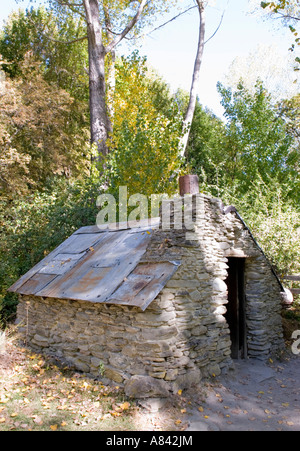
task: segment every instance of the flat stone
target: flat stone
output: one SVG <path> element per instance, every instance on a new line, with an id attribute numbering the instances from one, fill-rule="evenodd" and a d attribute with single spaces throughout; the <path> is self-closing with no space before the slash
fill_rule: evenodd
<path id="1" fill-rule="evenodd" d="M 225 282 L 221 279 L 219 278 L 215 278 L 213 282 L 213 289 L 216 291 L 224 292 L 227 291 L 227 286 Z"/>
<path id="2" fill-rule="evenodd" d="M 165 398 L 169 396 L 169 392 L 166 383 L 159 379 L 156 379 L 150 376 L 135 375 L 125 382 L 124 388 L 126 396 L 133 398 Z"/>
<path id="3" fill-rule="evenodd" d="M 109 366 L 105 366 L 105 370 L 104 373 L 105 377 L 106 377 L 111 380 L 118 383 L 122 383 L 124 379 L 124 375 L 123 375 L 122 371 L 117 371 L 116 369 L 112 368 Z"/>

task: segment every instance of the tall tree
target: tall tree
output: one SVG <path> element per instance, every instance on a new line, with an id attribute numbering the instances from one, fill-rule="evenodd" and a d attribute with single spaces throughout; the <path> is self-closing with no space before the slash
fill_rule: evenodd
<path id="1" fill-rule="evenodd" d="M 0 195 L 24 192 L 30 188 L 42 188 L 48 180 L 58 175 L 62 175 L 66 177 L 75 176 L 88 172 L 88 159 L 83 155 L 88 153 L 86 142 L 88 138 L 88 127 L 84 127 L 84 122 L 78 122 L 77 118 L 85 113 L 85 105 L 76 104 L 70 94 L 53 83 L 48 83 L 44 78 L 39 63 L 33 60 L 29 53 L 21 66 L 22 76 L 11 80 L 8 76 L 2 92 L 0 88 L 0 143 L 1 147 L 0 166 L 1 170 L 0 183 Z"/>
<path id="2" fill-rule="evenodd" d="M 206 23 L 205 10 L 208 5 L 209 7 L 210 1 L 208 0 L 205 1 L 201 0 L 195 0 L 196 5 L 199 15 L 199 34 L 198 43 L 194 67 L 191 86 L 190 90 L 188 106 L 185 115 L 183 124 L 184 126 L 184 132 L 183 136 L 181 140 L 181 148 L 180 153 L 183 158 L 186 154 L 189 137 L 194 116 L 197 102 L 197 88 L 199 84 L 200 76 L 200 72 L 203 56 L 205 44 L 216 34 L 220 27 L 222 23 L 225 12 L 224 10 L 219 24 L 216 30 L 210 38 L 205 41 L 206 27 Z"/>
<path id="3" fill-rule="evenodd" d="M 286 193 L 295 203 L 299 202 L 299 158 L 298 143 L 295 138 L 298 130 L 291 130 L 291 123 L 297 124 L 292 118 L 292 114 L 298 116 L 297 109 L 292 110 L 286 103 L 281 106 L 275 105 L 262 83 L 258 81 L 255 87 L 255 92 L 248 90 L 241 81 L 234 89 L 219 84 L 218 88 L 225 112 L 226 123 L 217 120 L 197 106 L 187 152 L 188 161 L 199 176 L 203 189 L 207 190 L 212 194 L 227 200 L 231 197 L 240 198 L 248 194 L 254 198 L 255 189 L 262 183 L 268 188 L 277 183 L 282 187 L 288 186 Z"/>
<path id="4" fill-rule="evenodd" d="M 272 18 L 281 19 L 284 26 L 288 26 L 294 37 L 294 42 L 289 49 L 293 52 L 300 46 L 299 28 L 300 14 L 300 0 L 274 0 L 276 1 L 269 2 L 261 1 L 260 5 Z M 300 60 L 299 56 L 296 56 L 295 59 L 297 65 L 294 70 L 300 70 L 299 63 L 300 65 Z"/>
<path id="5" fill-rule="evenodd" d="M 181 154 L 182 158 L 185 155 L 189 137 L 191 128 L 192 121 L 194 116 L 197 98 L 197 88 L 199 83 L 200 75 L 200 70 L 203 56 L 205 40 L 205 2 L 200 0 L 196 0 L 197 5 L 200 19 L 199 30 L 199 37 L 195 62 L 192 80 L 190 92 L 189 102 L 185 116 L 184 121 L 184 133 L 183 137 L 181 141 Z"/>
<path id="6" fill-rule="evenodd" d="M 88 52 L 85 40 L 79 40 L 67 46 L 63 44 L 84 35 L 85 29 L 83 18 L 70 15 L 66 17 L 60 17 L 42 7 L 36 9 L 32 8 L 25 11 L 20 9 L 10 15 L 0 32 L 0 53 L 7 64 L 3 64 L 3 68 L 10 78 L 22 76 L 23 64 L 28 52 L 32 52 L 32 57 L 35 61 L 39 62 L 46 81 L 53 82 L 70 93 L 72 97 L 79 101 L 88 99 L 88 79 L 84 67 L 88 67 Z"/>
<path id="7" fill-rule="evenodd" d="M 295 195 L 299 186 L 295 164 L 295 156 L 294 139 L 288 132 L 287 125 L 281 116 L 277 106 L 272 104 L 272 99 L 259 80 L 256 85 L 254 94 L 245 88 L 241 81 L 235 91 L 226 88 L 219 83 L 218 89 L 222 97 L 222 104 L 225 110 L 225 116 L 227 120 L 227 142 L 226 147 L 228 156 L 227 177 L 237 182 L 241 193 L 248 191 L 255 182 L 262 180 L 267 186 L 273 180 L 277 180 L 280 184 L 289 183 Z"/>
<path id="8" fill-rule="evenodd" d="M 172 6 L 172 1 L 158 0 L 154 2 L 150 2 L 146 0 L 139 0 L 135 1 L 127 0 L 110 1 L 104 0 L 50 0 L 51 4 L 61 9 L 68 10 L 85 19 L 87 33 L 86 36 L 81 36 L 76 39 L 82 39 L 87 38 L 88 42 L 89 66 L 89 90 L 91 142 L 96 144 L 98 148 L 99 157 L 108 155 L 107 140 L 112 129 L 108 106 L 107 105 L 107 85 L 108 77 L 105 67 L 105 60 L 110 57 L 112 62 L 114 59 L 114 52 L 119 43 L 125 39 L 145 18 L 154 16 L 155 12 L 167 10 Z"/>

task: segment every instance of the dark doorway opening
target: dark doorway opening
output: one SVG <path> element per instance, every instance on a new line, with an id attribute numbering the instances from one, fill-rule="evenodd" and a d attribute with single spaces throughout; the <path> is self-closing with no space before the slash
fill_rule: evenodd
<path id="1" fill-rule="evenodd" d="M 232 344 L 231 349 L 231 355 L 233 359 L 245 359 L 247 356 L 247 342 L 246 319 L 245 284 L 245 258 L 238 258 L 228 257 L 228 276 L 225 282 L 226 282 L 228 289 L 228 297 L 227 312 L 225 316 L 230 330 L 230 336 Z"/>

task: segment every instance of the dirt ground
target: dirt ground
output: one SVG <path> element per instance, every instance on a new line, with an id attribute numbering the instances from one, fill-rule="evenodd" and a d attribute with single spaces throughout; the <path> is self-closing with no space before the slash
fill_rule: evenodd
<path id="1" fill-rule="evenodd" d="M 235 370 L 225 376 L 220 376 L 214 383 L 206 385 L 202 404 L 187 410 L 184 420 L 188 422 L 187 432 L 192 431 L 300 431 L 300 356 L 290 354 L 280 361 L 273 361 L 266 363 L 256 360 L 242 360 L 235 363 Z"/>
<path id="2" fill-rule="evenodd" d="M 168 399 L 154 399 L 137 402 L 137 408 L 132 410 L 132 421 L 138 431 L 183 431 L 187 433 L 193 431 L 300 431 L 300 357 L 288 352 L 279 360 L 270 360 L 266 363 L 258 360 L 241 360 L 235 362 L 235 369 L 210 381 L 204 381 L 199 388 L 191 392 L 180 391 Z M 5 385 L 6 393 L 13 392 L 18 386 L 16 377 L 20 378 L 16 369 L 25 368 L 28 364 L 28 356 L 16 346 L 10 344 L 0 358 L 0 379 Z M 42 372 L 41 368 L 36 377 Z M 6 410 L 2 410 L 3 417 Z M 46 378 L 46 374 L 40 377 Z"/>

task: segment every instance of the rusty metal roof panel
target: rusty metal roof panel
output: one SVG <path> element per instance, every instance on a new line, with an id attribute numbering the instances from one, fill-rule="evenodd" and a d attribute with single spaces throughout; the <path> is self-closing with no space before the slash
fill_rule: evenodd
<path id="1" fill-rule="evenodd" d="M 111 296 L 107 303 L 128 305 L 140 307 L 144 311 L 149 305 L 158 295 L 162 290 L 168 281 L 178 269 L 180 262 L 161 262 L 155 263 L 140 263 L 134 270 L 128 278 L 124 280 L 122 284 Z"/>
<path id="2" fill-rule="evenodd" d="M 100 230 L 93 226 L 80 229 L 17 281 L 9 290 L 17 293 L 55 298 L 79 300 L 97 303 L 111 303 L 137 306 L 144 310 L 157 295 L 178 267 L 175 262 L 151 263 L 141 263 L 142 258 L 146 251 L 151 238 L 152 228 L 145 226 L 133 229 L 128 227 L 113 231 L 108 228 Z"/>

